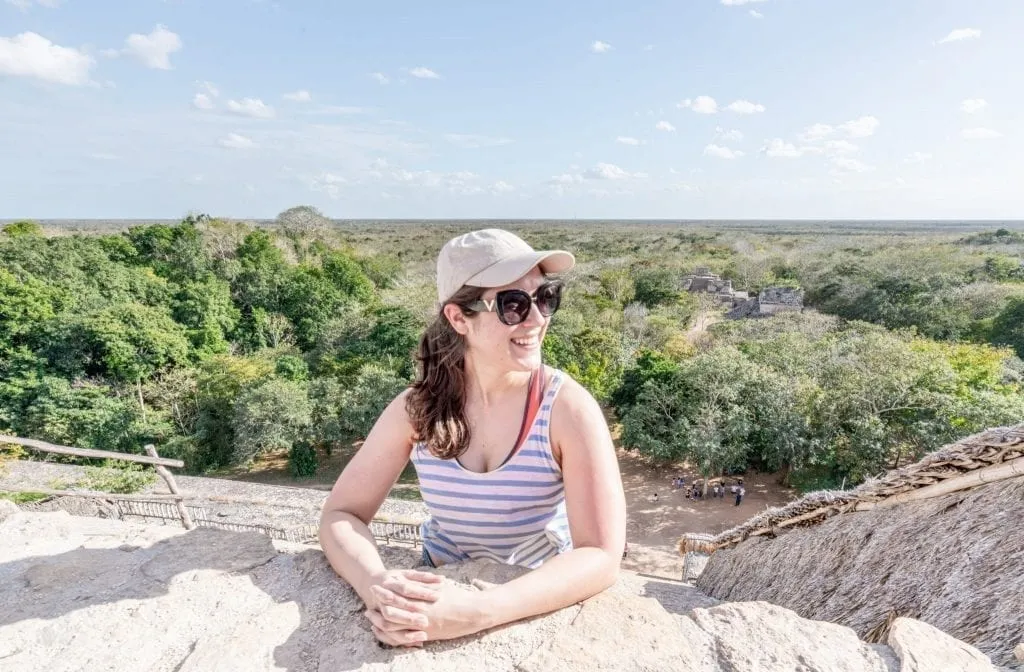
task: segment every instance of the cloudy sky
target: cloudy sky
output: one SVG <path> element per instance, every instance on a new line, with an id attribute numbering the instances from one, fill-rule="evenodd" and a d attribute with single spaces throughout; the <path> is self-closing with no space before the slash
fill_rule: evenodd
<path id="1" fill-rule="evenodd" d="M 410 218 L 1024 218 L 1024 0 L 588 0 L 485 2 L 479 0 L 347 2 L 311 0 L 0 0 L 0 218 L 178 217 L 191 210 L 238 217 L 269 217 L 294 204 L 313 204 L 335 218 Z"/>

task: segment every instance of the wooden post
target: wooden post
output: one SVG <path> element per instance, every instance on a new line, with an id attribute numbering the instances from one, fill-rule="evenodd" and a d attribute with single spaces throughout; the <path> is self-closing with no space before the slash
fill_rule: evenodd
<path id="1" fill-rule="evenodd" d="M 161 465 L 155 465 L 156 472 L 164 479 L 173 495 L 180 495 L 180 493 L 173 475 L 167 468 Z M 195 528 L 195 524 L 191 519 L 186 506 L 182 499 L 178 499 L 175 503 L 182 520 L 183 525 L 187 530 L 191 530 Z M 149 455 L 154 458 L 159 458 L 154 445 L 148 444 L 143 447 Z"/>

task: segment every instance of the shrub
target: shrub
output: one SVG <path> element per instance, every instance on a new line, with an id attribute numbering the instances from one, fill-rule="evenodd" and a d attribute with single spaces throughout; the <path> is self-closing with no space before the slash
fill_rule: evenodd
<path id="1" fill-rule="evenodd" d="M 290 473 L 297 478 L 308 478 L 315 475 L 318 465 L 318 461 L 315 447 L 309 441 L 301 440 L 293 444 L 289 451 L 288 464 Z"/>

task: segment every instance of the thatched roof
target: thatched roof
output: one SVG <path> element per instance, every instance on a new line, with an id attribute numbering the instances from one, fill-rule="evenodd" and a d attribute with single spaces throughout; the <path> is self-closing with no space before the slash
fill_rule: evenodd
<path id="1" fill-rule="evenodd" d="M 770 508 L 739 525 L 716 535 L 711 541 L 714 550 L 732 547 L 752 536 L 775 536 L 789 528 L 816 525 L 837 514 L 868 510 L 880 506 L 887 506 L 952 491 L 975 487 L 991 480 L 988 476 L 997 470 L 1013 475 L 1024 475 L 1024 423 L 1012 427 L 991 429 L 963 439 L 928 455 L 918 462 L 889 472 L 881 478 L 870 480 L 850 491 L 822 491 L 811 493 L 782 507 Z M 689 540 L 692 535 L 684 535 L 679 544 L 680 554 L 695 550 Z"/>
<path id="2" fill-rule="evenodd" d="M 915 617 L 981 649 L 998 664 L 1012 665 L 1014 648 L 1024 636 L 1024 451 L 1024 424 L 1015 427 L 990 430 L 952 444 L 916 463 L 847 492 L 817 492 L 787 506 L 764 513 L 714 538 L 716 549 L 697 584 L 708 595 L 730 601 L 765 600 L 797 611 L 803 617 L 845 624 L 870 641 L 883 641 L 895 616 Z M 789 532 L 777 535 L 771 533 L 788 523 Z M 1007 473 L 1011 476 L 993 481 L 985 478 Z M 920 498 L 944 488 L 952 492 Z"/>

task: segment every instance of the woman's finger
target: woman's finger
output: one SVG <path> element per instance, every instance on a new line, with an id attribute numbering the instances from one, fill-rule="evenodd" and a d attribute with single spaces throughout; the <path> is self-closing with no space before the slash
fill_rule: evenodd
<path id="1" fill-rule="evenodd" d="M 403 627 L 421 629 L 428 627 L 428 620 L 426 616 L 422 614 L 414 613 L 383 604 L 380 609 L 380 613 L 385 619 L 391 623 L 397 624 Z"/>
<path id="2" fill-rule="evenodd" d="M 410 612 L 421 612 L 424 608 L 425 602 L 418 600 L 409 600 L 383 587 L 374 585 L 370 588 L 379 605 L 389 605 Z"/>
<path id="3" fill-rule="evenodd" d="M 436 588 L 414 581 L 404 580 L 398 577 L 388 577 L 383 583 L 383 587 L 397 594 L 409 599 L 416 599 L 431 602 L 435 602 L 439 597 L 439 593 Z"/>
<path id="4" fill-rule="evenodd" d="M 374 635 L 379 641 L 392 646 L 421 646 L 426 639 L 426 633 L 419 631 L 385 631 L 375 626 L 370 626 Z"/>
<path id="5" fill-rule="evenodd" d="M 440 583 L 443 582 L 444 577 L 438 574 L 416 570 L 405 570 L 404 575 L 408 578 L 417 581 L 430 584 Z"/>
<path id="6" fill-rule="evenodd" d="M 388 632 L 408 629 L 413 630 L 425 628 L 428 622 L 425 616 L 408 612 L 385 606 L 379 610 L 367 610 L 366 615 L 373 625 Z"/>

